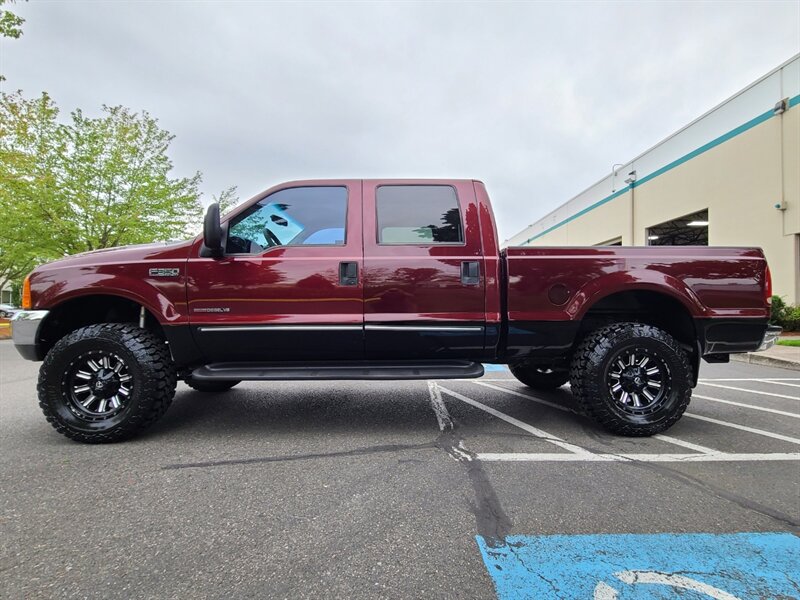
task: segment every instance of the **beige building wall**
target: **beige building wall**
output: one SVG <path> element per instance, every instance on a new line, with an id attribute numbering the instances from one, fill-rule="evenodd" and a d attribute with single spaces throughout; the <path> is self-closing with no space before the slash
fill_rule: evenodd
<path id="1" fill-rule="evenodd" d="M 708 237 L 710 246 L 754 246 L 764 249 L 773 276 L 774 292 L 794 304 L 800 304 L 800 55 L 797 55 L 683 128 L 616 170 L 506 241 L 503 245 L 531 245 L 588 246 L 619 242 L 625 245 L 647 245 L 648 228 L 704 210 L 708 211 Z"/>
<path id="2" fill-rule="evenodd" d="M 709 212 L 709 246 L 757 246 L 764 250 L 772 271 L 775 293 L 785 297 L 790 303 L 800 303 L 800 257 L 798 237 L 800 233 L 800 106 L 795 106 L 782 115 L 770 119 L 728 140 L 531 241 L 529 245 L 598 245 L 621 236 L 623 245 L 647 245 L 647 228 L 705 209 Z M 774 206 L 783 200 L 787 208 L 781 211 Z"/>

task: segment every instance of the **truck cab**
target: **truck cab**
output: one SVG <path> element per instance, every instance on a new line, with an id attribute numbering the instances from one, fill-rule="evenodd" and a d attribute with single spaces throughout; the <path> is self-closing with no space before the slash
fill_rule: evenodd
<path id="1" fill-rule="evenodd" d="M 229 216 L 221 229 L 221 242 L 212 253 L 200 238 L 191 248 L 186 266 L 187 318 L 200 351 L 208 361 L 399 360 L 468 358 L 478 360 L 494 358 L 497 335 L 487 341 L 487 323 L 498 323 L 497 315 L 487 316 L 485 251 L 481 234 L 482 226 L 494 232 L 490 217 L 482 224 L 474 187 L 483 185 L 472 181 L 404 181 L 342 180 L 288 183 L 269 190 L 261 198 Z M 491 239 L 492 255 L 496 258 L 496 243 Z"/>

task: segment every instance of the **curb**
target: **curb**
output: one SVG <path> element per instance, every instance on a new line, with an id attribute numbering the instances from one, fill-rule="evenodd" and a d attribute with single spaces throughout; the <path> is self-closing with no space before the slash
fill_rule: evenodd
<path id="1" fill-rule="evenodd" d="M 775 367 L 798 371 L 800 371 L 800 362 L 769 356 L 762 353 L 747 353 L 743 354 L 730 354 L 731 361 L 742 362 L 759 365 Z"/>

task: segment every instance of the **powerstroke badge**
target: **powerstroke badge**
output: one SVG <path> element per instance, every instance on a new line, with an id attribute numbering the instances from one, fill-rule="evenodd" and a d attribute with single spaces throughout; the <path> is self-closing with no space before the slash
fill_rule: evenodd
<path id="1" fill-rule="evenodd" d="M 180 268 L 150 268 L 149 271 L 149 276 L 154 277 L 174 277 L 179 276 L 180 272 Z"/>

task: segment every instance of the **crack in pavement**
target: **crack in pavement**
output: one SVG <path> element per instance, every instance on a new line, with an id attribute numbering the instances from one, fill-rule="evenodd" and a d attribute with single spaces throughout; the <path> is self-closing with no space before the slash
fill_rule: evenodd
<path id="1" fill-rule="evenodd" d="M 234 459 L 171 464 L 162 466 L 161 470 L 171 470 L 193 468 L 203 468 L 221 466 L 279 462 L 283 462 L 354 456 L 360 456 L 381 453 L 391 453 L 411 450 L 434 449 L 438 447 L 436 441 L 418 444 L 399 444 L 379 445 L 327 453 L 313 453 L 297 455 L 283 455 L 268 457 L 258 457 L 242 459 Z"/>
<path id="2" fill-rule="evenodd" d="M 432 406 L 441 430 L 435 446 L 444 451 L 457 461 L 463 464 L 474 493 L 474 501 L 468 503 L 468 507 L 475 517 L 477 531 L 491 548 L 506 545 L 506 537 L 510 532 L 513 524 L 505 512 L 486 472 L 482 461 L 464 446 L 463 439 L 458 435 L 456 426 L 445 406 L 438 385 L 432 381 L 428 382 Z"/>
<path id="3" fill-rule="evenodd" d="M 790 515 L 763 505 L 733 492 L 728 491 L 684 473 L 677 471 L 656 463 L 648 463 L 637 461 L 630 461 L 634 466 L 646 469 L 722 499 L 729 501 L 746 510 L 763 515 L 790 527 L 796 532 L 800 530 L 800 524 Z"/>

